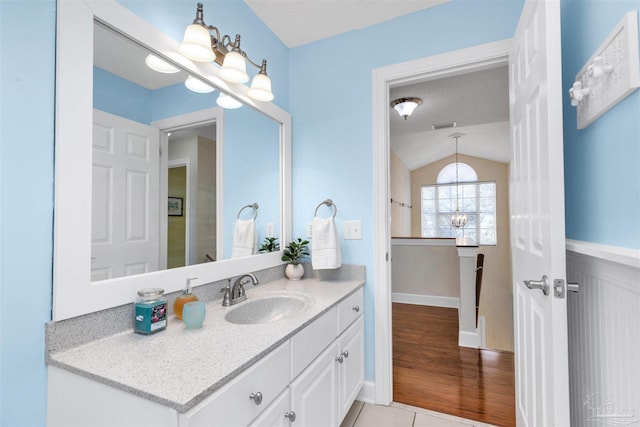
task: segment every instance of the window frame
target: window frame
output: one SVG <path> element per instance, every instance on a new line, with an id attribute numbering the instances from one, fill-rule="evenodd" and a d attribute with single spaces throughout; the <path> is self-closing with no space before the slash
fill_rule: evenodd
<path id="1" fill-rule="evenodd" d="M 447 183 L 427 184 L 420 186 L 420 227 L 421 237 L 426 238 L 470 237 L 480 246 L 496 246 L 498 241 L 497 218 L 497 183 L 494 179 L 487 181 L 472 181 Z M 472 229 L 466 226 L 461 228 L 462 231 L 460 235 L 453 233 L 449 235 L 442 235 L 440 232 L 441 228 L 438 223 L 438 219 L 444 215 L 450 217 L 455 211 L 453 203 L 450 211 L 440 211 L 440 193 L 439 188 L 450 187 L 452 190 L 450 200 L 455 200 L 456 187 L 459 187 L 458 196 L 462 206 L 464 186 L 474 185 L 475 211 L 465 211 L 468 215 L 472 214 L 476 216 L 476 226 Z M 492 214 L 493 218 L 494 241 L 490 243 L 481 242 L 481 233 L 483 229 L 480 226 L 480 218 L 482 214 Z M 480 186 L 483 184 L 493 184 L 493 211 L 480 211 Z M 434 212 L 425 212 L 424 188 L 434 188 L 434 198 L 425 200 L 433 200 L 434 206 Z M 426 236 L 424 227 L 425 215 L 431 216 L 435 221 L 435 236 Z M 460 230 L 450 225 L 449 230 Z"/>

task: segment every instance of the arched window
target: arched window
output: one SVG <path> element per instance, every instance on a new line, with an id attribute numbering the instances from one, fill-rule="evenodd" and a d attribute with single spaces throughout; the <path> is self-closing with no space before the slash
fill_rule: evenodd
<path id="1" fill-rule="evenodd" d="M 438 175 L 436 180 L 437 184 L 456 183 L 456 163 L 451 163 L 442 168 Z M 458 168 L 458 182 L 474 182 L 478 181 L 478 177 L 476 172 L 469 164 L 457 162 Z"/>
<path id="2" fill-rule="evenodd" d="M 458 184 L 456 184 L 456 163 L 451 163 L 442 168 L 437 177 L 436 185 L 423 185 L 421 191 L 422 197 L 421 210 L 422 237 L 470 237 L 480 245 L 495 245 L 497 241 L 496 230 L 496 182 L 479 182 L 477 173 L 471 166 L 465 163 L 458 163 Z M 468 218 L 467 224 L 459 229 L 451 225 L 451 216 L 458 207 L 466 213 Z"/>

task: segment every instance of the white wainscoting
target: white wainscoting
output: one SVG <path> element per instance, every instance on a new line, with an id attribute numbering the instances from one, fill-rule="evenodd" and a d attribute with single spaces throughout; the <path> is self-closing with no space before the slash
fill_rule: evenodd
<path id="1" fill-rule="evenodd" d="M 568 298 L 569 354 L 570 376 L 571 410 L 572 426 L 640 425 L 640 251 L 609 247 L 582 242 L 567 241 L 567 277 L 569 282 L 577 282 L 580 286 L 579 294 L 569 293 Z"/>

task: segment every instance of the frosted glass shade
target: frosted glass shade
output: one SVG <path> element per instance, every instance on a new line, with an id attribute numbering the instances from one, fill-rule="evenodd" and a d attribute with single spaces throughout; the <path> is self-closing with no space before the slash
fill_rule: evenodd
<path id="1" fill-rule="evenodd" d="M 194 92 L 201 93 L 209 93 L 214 91 L 215 89 L 209 85 L 196 78 L 189 76 L 185 81 L 185 86 L 190 90 Z"/>
<path id="2" fill-rule="evenodd" d="M 393 108 L 398 112 L 400 116 L 404 117 L 405 119 L 412 114 L 415 109 L 418 105 L 418 103 L 411 101 L 405 101 L 394 106 Z"/>
<path id="3" fill-rule="evenodd" d="M 219 106 L 226 109 L 237 109 L 243 106 L 243 104 L 239 101 L 225 93 L 221 92 L 219 96 L 216 101 Z"/>
<path id="4" fill-rule="evenodd" d="M 248 96 L 254 100 L 265 101 L 271 101 L 275 98 L 271 90 L 271 81 L 269 77 L 265 74 L 259 73 L 253 77 L 251 86 L 248 92 Z"/>
<path id="5" fill-rule="evenodd" d="M 179 48 L 179 52 L 186 57 L 195 61 L 202 62 L 209 62 L 215 59 L 215 54 L 212 49 L 211 44 L 211 37 L 208 30 L 200 24 L 191 24 L 186 29 L 184 34 L 183 41 Z"/>
<path id="6" fill-rule="evenodd" d="M 234 83 L 244 83 L 248 81 L 249 77 L 246 71 L 246 63 L 244 57 L 238 52 L 231 51 L 225 55 L 225 58 L 222 66 L 220 69 L 220 76 L 226 81 Z"/>
<path id="7" fill-rule="evenodd" d="M 170 74 L 176 73 L 181 70 L 170 64 L 164 60 L 152 54 L 148 54 L 145 60 L 146 65 L 153 70 L 161 73 Z"/>

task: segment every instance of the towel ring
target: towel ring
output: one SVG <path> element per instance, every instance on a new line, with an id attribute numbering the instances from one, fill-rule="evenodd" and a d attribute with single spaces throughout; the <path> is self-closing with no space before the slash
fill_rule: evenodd
<path id="1" fill-rule="evenodd" d="M 240 216 L 243 210 L 248 208 L 252 208 L 254 211 L 254 215 L 253 220 L 257 219 L 259 205 L 257 204 L 259 203 L 252 203 L 254 204 L 249 204 L 242 207 L 239 211 L 237 215 L 237 219 L 240 219 Z"/>
<path id="2" fill-rule="evenodd" d="M 317 215 L 318 210 L 322 205 L 326 205 L 329 207 L 333 207 L 333 213 L 332 218 L 336 218 L 335 217 L 337 213 L 337 207 L 334 202 L 330 199 L 325 199 L 327 200 L 322 201 L 316 208 L 314 212 L 314 217 L 318 216 Z"/>

